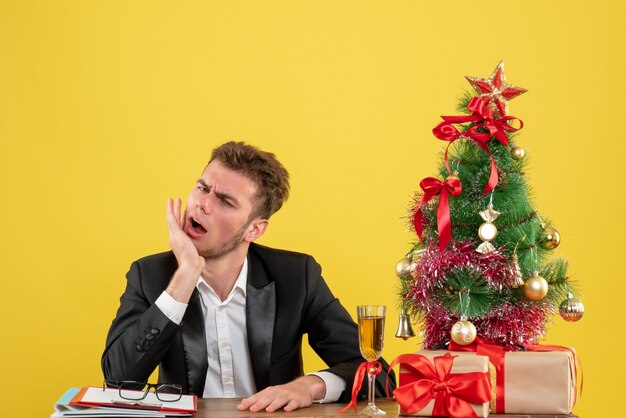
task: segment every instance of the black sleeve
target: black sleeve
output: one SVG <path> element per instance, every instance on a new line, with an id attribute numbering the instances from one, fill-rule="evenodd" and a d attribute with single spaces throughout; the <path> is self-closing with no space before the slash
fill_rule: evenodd
<path id="1" fill-rule="evenodd" d="M 360 354 L 358 339 L 358 328 L 346 310 L 333 295 L 321 275 L 321 266 L 310 256 L 307 261 L 307 297 L 304 316 L 305 320 L 304 326 L 311 346 L 318 355 L 325 361 L 329 368 L 325 370 L 345 379 L 346 389 L 340 397 L 339 402 L 349 402 L 354 378 L 358 366 L 365 361 Z M 384 369 L 376 378 L 376 396 L 385 397 L 385 380 L 389 371 L 388 363 L 383 358 L 379 359 Z M 390 393 L 396 386 L 395 375 L 392 369 L 389 378 L 389 387 Z M 367 399 L 367 382 L 364 382 L 359 395 L 360 399 Z"/>
<path id="2" fill-rule="evenodd" d="M 145 383 L 151 374 L 157 367 L 179 330 L 179 326 L 167 318 L 154 303 L 150 303 L 143 290 L 141 269 L 138 262 L 134 262 L 126 276 L 127 284 L 125 291 L 120 299 L 120 306 L 110 328 L 106 341 L 105 351 L 102 356 L 101 365 L 105 379 L 141 381 Z"/>

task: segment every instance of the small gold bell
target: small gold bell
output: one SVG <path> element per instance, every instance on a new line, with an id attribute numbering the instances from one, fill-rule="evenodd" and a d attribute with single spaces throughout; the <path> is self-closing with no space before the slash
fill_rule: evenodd
<path id="1" fill-rule="evenodd" d="M 410 318 L 405 309 L 403 309 L 401 314 L 399 318 L 399 322 L 397 330 L 395 336 L 397 338 L 401 338 L 406 341 L 407 339 L 415 336 L 415 332 L 412 328 Z"/>

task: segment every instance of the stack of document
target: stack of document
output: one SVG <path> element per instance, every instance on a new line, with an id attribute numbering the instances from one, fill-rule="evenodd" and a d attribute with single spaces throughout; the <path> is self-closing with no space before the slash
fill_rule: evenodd
<path id="1" fill-rule="evenodd" d="M 173 402 L 163 402 L 157 399 L 155 394 L 151 392 L 141 401 L 130 401 L 119 397 L 119 389 L 105 389 L 97 387 L 87 387 L 83 388 L 70 388 L 55 404 L 55 411 L 50 418 L 65 417 L 123 417 L 140 418 L 163 417 L 188 417 L 197 411 L 197 397 L 193 395 L 183 395 L 180 400 Z"/>

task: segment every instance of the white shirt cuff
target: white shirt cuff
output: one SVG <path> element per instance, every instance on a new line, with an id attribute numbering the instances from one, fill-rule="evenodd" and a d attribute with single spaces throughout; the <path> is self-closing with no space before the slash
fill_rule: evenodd
<path id="1" fill-rule="evenodd" d="M 173 322 L 179 326 L 187 308 L 188 304 L 177 301 L 173 298 L 164 290 L 155 302 L 155 303 L 165 316 Z"/>
<path id="2" fill-rule="evenodd" d="M 314 375 L 319 377 L 324 381 L 326 386 L 326 390 L 325 397 L 320 400 L 315 400 L 315 402 L 323 403 L 327 403 L 336 402 L 339 398 L 346 387 L 346 383 L 343 379 L 336 375 L 329 372 L 321 371 L 314 373 L 310 373 L 310 375 Z"/>

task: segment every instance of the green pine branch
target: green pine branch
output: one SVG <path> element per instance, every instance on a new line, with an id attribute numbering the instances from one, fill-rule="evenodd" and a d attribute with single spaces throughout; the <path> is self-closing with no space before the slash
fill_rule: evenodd
<path id="1" fill-rule="evenodd" d="M 451 270 L 450 274 L 442 280 L 442 291 L 438 293 L 439 303 L 452 314 L 459 317 L 464 316 L 468 318 L 472 318 L 481 317 L 485 315 L 498 303 L 499 299 L 487 282 L 481 272 L 473 268 L 463 267 L 463 268 Z"/>

